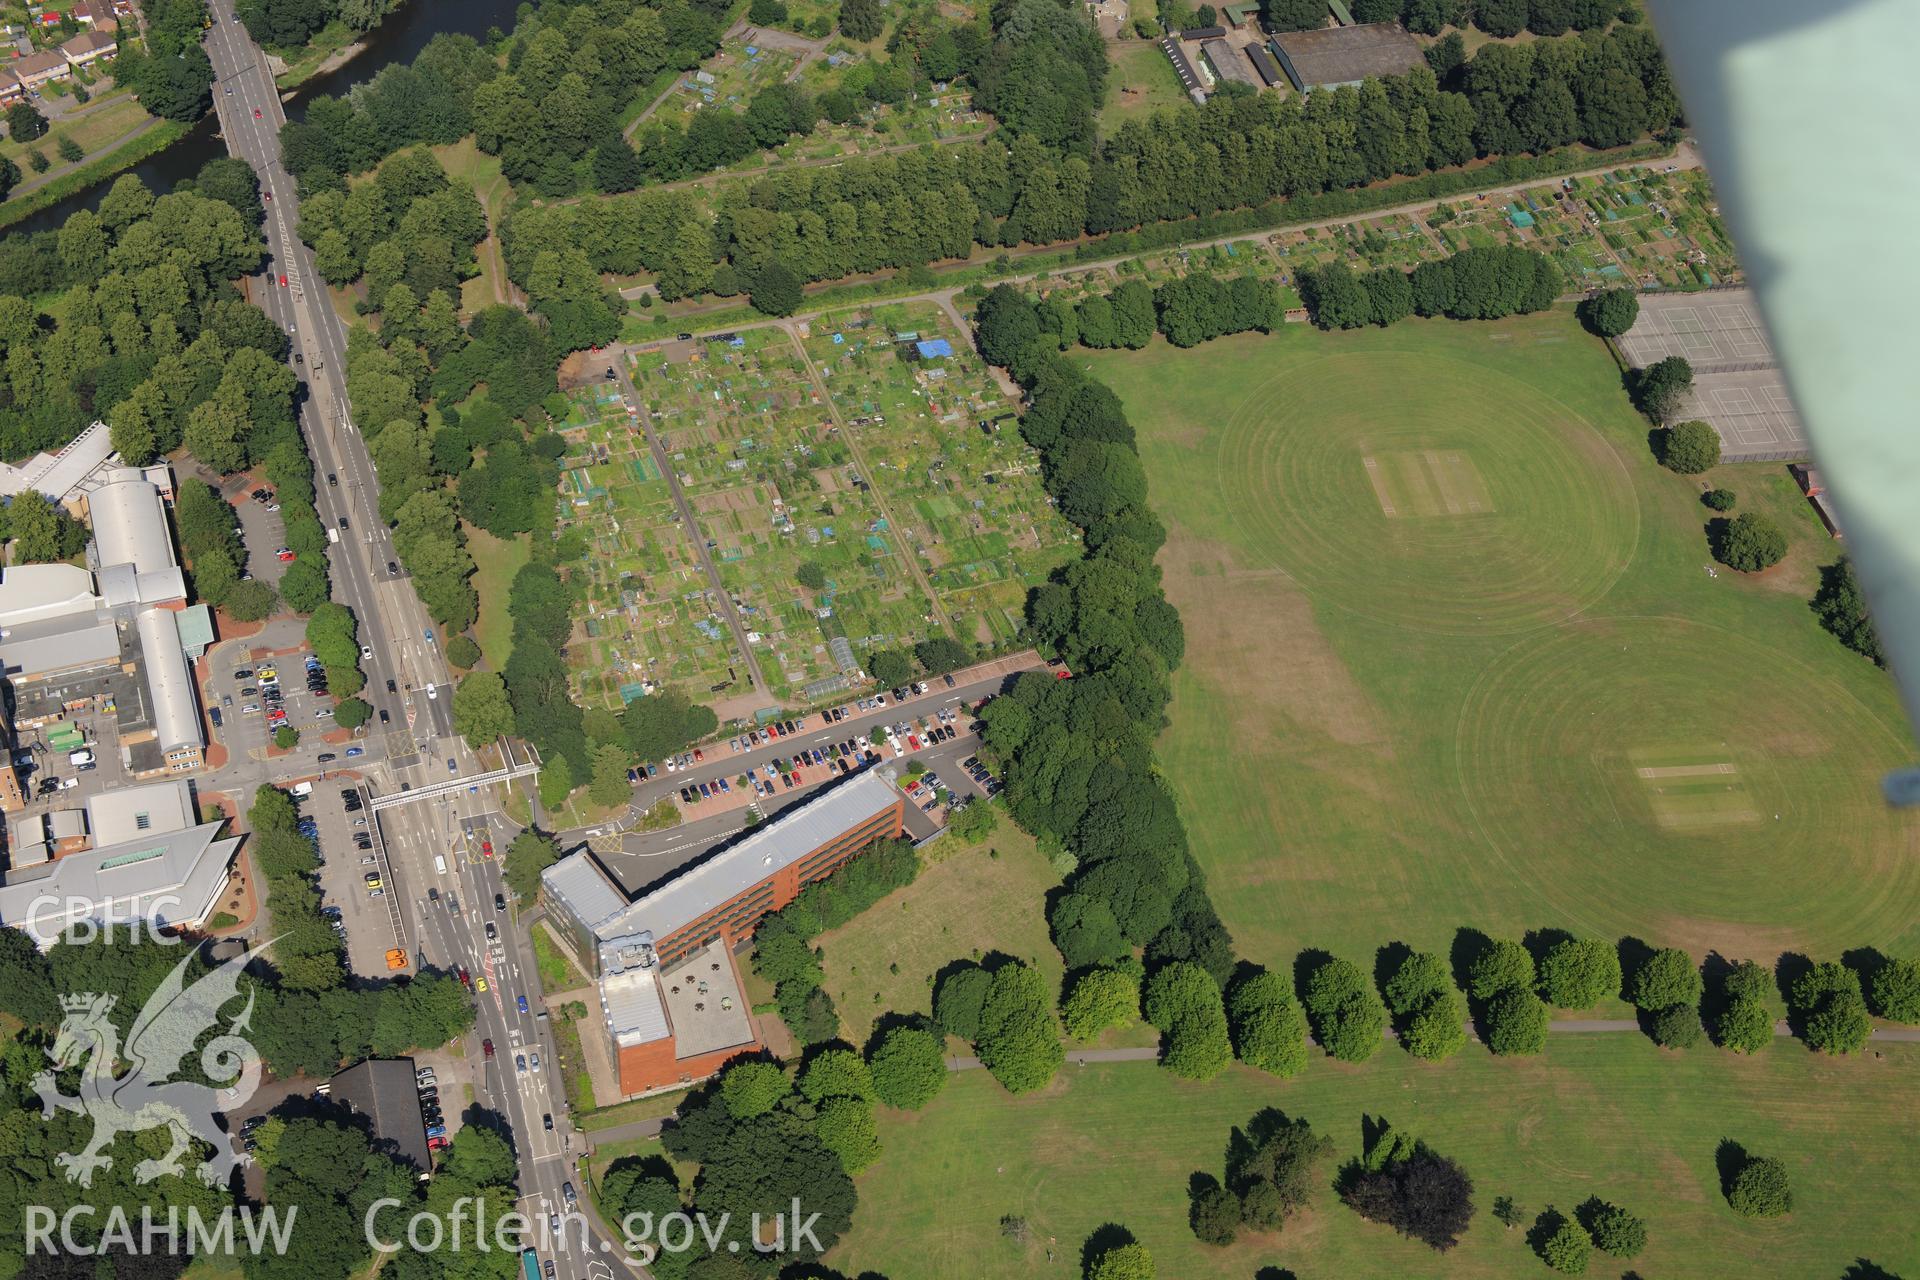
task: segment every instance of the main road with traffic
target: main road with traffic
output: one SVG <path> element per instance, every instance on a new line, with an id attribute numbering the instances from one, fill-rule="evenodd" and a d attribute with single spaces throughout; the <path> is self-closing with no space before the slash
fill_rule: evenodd
<path id="1" fill-rule="evenodd" d="M 234 15 L 233 0 L 214 0 L 205 44 L 215 72 L 213 99 L 228 151 L 251 165 L 261 181 L 268 259 L 262 274 L 248 282 L 253 298 L 291 337 L 293 367 L 302 384 L 301 421 L 316 472 L 317 504 L 323 523 L 339 537 L 330 549 L 334 597 L 352 609 L 366 650 L 367 698 L 378 714 L 369 725 L 366 776 L 379 794 L 393 796 L 487 772 L 501 761 L 477 757 L 452 731 L 450 674 L 432 625 L 399 562 L 378 506 L 378 481 L 366 443 L 353 418 L 346 377 L 347 334 L 306 247 L 297 237 L 298 190 L 281 161 L 279 135 L 286 116 L 266 59 Z M 399 903 L 401 941 L 416 962 L 470 975 L 480 1012 L 468 1059 L 475 1064 L 474 1107 L 495 1114 L 517 1151 L 523 1210 L 541 1221 L 566 1207 L 562 1191 L 572 1179 L 573 1133 L 528 941 L 507 908 L 500 860 L 509 828 L 498 809 L 494 785 L 476 785 L 389 807 L 376 815 L 386 893 Z M 628 1271 L 622 1252 L 583 1220 L 568 1219 L 566 1249 L 543 1243 L 542 1256 L 554 1260 L 556 1280 L 613 1280 L 615 1270 Z M 334 787 L 316 785 L 313 804 L 339 805 Z"/>

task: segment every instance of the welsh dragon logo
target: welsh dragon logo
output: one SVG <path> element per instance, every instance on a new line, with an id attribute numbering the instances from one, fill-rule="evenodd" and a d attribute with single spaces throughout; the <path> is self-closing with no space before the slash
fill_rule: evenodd
<path id="1" fill-rule="evenodd" d="M 64 1016 L 49 1056 L 55 1068 L 38 1074 L 33 1082 L 48 1118 L 58 1109 L 84 1114 L 93 1120 L 92 1138 L 81 1153 L 62 1153 L 55 1159 L 70 1181 L 88 1188 L 96 1171 L 112 1166 L 106 1151 L 120 1132 L 137 1133 L 164 1125 L 171 1133 L 171 1145 L 164 1157 L 141 1161 L 134 1170 L 140 1185 L 164 1175 L 184 1176 L 193 1138 L 212 1145 L 213 1156 L 196 1167 L 199 1178 L 208 1185 L 221 1185 L 245 1158 L 234 1153 L 231 1138 L 216 1125 L 216 1113 L 236 1108 L 257 1090 L 262 1072 L 260 1056 L 241 1034 L 248 1026 L 254 1002 L 253 993 L 226 1033 L 211 1038 L 199 1052 L 200 1073 L 214 1084 L 174 1080 L 204 1034 L 219 1025 L 221 1007 L 239 995 L 239 978 L 249 956 L 237 956 L 189 987 L 183 981 L 193 955 L 189 953 L 147 1001 L 131 1030 L 123 1050 L 109 1014 L 118 1000 L 114 995 L 88 992 L 62 996 Z M 84 1063 L 76 1096 L 60 1093 L 54 1072 Z"/>

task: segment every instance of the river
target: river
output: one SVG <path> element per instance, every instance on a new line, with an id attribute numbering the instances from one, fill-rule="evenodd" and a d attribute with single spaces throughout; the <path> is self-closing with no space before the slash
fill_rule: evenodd
<path id="1" fill-rule="evenodd" d="M 303 119 L 307 102 L 320 95 L 343 96 L 352 85 L 368 80 L 389 64 L 409 62 L 438 33 L 464 33 L 482 40 L 491 26 L 510 31 L 515 21 L 518 0 L 404 0 L 399 10 L 386 18 L 380 26 L 362 38 L 364 49 L 346 64 L 305 81 L 285 104 L 290 119 Z M 211 111 L 176 143 L 122 172 L 131 172 L 157 193 L 165 193 L 180 179 L 193 177 L 208 160 L 228 154 Z M 57 229 L 70 214 L 82 208 L 95 208 L 120 173 L 116 173 L 7 228 L 9 234 Z"/>

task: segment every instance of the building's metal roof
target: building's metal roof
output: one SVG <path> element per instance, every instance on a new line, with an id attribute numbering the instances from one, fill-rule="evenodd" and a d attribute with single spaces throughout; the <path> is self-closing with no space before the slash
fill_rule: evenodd
<path id="1" fill-rule="evenodd" d="M 541 875 L 544 891 L 549 897 L 558 899 L 577 920 L 591 930 L 626 907 L 629 901 L 608 878 L 588 851 L 584 849 L 559 860 L 544 870 Z"/>
<path id="2" fill-rule="evenodd" d="M 1176 38 L 1168 35 L 1158 43 L 1173 67 L 1182 87 L 1198 103 L 1205 103 L 1205 86 Z"/>
<path id="3" fill-rule="evenodd" d="M 204 746 L 204 741 L 196 703 L 192 676 L 180 647 L 178 632 L 169 609 L 149 608 L 138 616 L 136 628 L 140 640 L 147 682 L 153 698 L 153 717 L 159 743 L 165 750 L 185 745 Z"/>
<path id="4" fill-rule="evenodd" d="M 1245 52 L 1257 71 L 1268 86 L 1278 85 L 1284 78 L 1284 74 L 1273 57 L 1263 45 L 1251 44 L 1245 47 Z"/>
<path id="5" fill-rule="evenodd" d="M 68 927 L 82 920 L 147 918 L 162 926 L 195 923 L 206 917 L 227 877 L 227 868 L 240 838 L 216 839 L 224 821 L 214 821 L 178 831 L 131 840 L 65 856 L 43 866 L 9 876 L 0 889 L 0 925 L 25 929 L 43 949 L 51 945 Z"/>
<path id="6" fill-rule="evenodd" d="M 1260 87 L 1260 82 L 1254 75 L 1246 59 L 1224 39 L 1209 39 L 1203 43 L 1202 50 L 1207 60 L 1221 78 L 1236 81 L 1255 88 Z"/>
<path id="7" fill-rule="evenodd" d="M 898 790 L 874 773 L 865 771 L 803 805 L 790 810 L 751 835 L 694 866 L 594 927 L 597 936 L 603 939 L 648 931 L 661 939 L 895 804 L 900 798 Z"/>
<path id="8" fill-rule="evenodd" d="M 0 570 L 0 627 L 11 627 L 20 624 L 93 611 L 95 604 L 92 575 L 85 569 L 71 564 L 56 563 L 12 566 Z"/>
<path id="9" fill-rule="evenodd" d="M 616 1046 L 628 1046 L 663 1040 L 671 1034 L 659 988 L 657 968 L 636 969 L 605 975 L 598 985 L 610 1036 Z"/>
<path id="10" fill-rule="evenodd" d="M 114 664 L 120 660 L 121 651 L 118 631 L 112 622 L 88 620 L 77 626 L 69 620 L 55 620 L 9 628 L 0 637 L 0 667 L 6 675 L 18 679 L 31 679 L 45 673 Z"/>
<path id="11" fill-rule="evenodd" d="M 138 468 L 122 467 L 108 472 L 105 483 L 89 495 L 89 517 L 96 545 L 97 563 L 102 567 L 131 562 L 139 573 L 163 570 L 177 565 L 159 491 Z"/>

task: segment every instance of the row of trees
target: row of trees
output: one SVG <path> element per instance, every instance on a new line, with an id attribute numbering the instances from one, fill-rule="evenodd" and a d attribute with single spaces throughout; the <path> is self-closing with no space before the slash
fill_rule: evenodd
<path id="1" fill-rule="evenodd" d="M 236 0 L 234 11 L 255 41 L 264 46 L 290 51 L 301 49 L 323 28 L 336 20 L 356 33 L 369 30 L 397 6 L 398 0 Z"/>
<path id="2" fill-rule="evenodd" d="M 1326 1055 L 1354 1063 L 1377 1053 L 1389 1025 L 1403 1050 L 1426 1061 L 1441 1061 L 1466 1047 L 1470 1023 L 1493 1054 L 1515 1057 L 1543 1052 L 1554 1008 L 1583 1011 L 1618 995 L 1636 1007 L 1649 1037 L 1668 1049 L 1696 1048 L 1711 1029 L 1715 1042 L 1735 1052 L 1758 1053 L 1775 1040 L 1774 990 L 1784 994 L 1788 1019 L 1812 1050 L 1833 1054 L 1856 1053 L 1871 1035 L 1871 1013 L 1899 1022 L 1920 1022 L 1920 960 L 1869 960 L 1860 967 L 1800 961 L 1783 965 L 1778 978 L 1754 962 L 1711 959 L 1705 968 L 1677 948 L 1654 951 L 1551 931 L 1530 935 L 1526 944 L 1462 931 L 1452 961 L 1397 945 L 1380 949 L 1373 977 L 1347 959 L 1309 950 L 1296 961 L 1297 988 L 1280 975 L 1243 962 L 1223 989 L 1201 965 L 1185 960 L 1162 964 L 1142 983 L 1143 963 L 1129 952 L 1084 964 L 1097 905 L 1081 894 L 1067 893 L 1052 914 L 1057 938 L 1071 969 L 1060 1010 L 1067 1035 L 1087 1041 L 1144 1017 L 1163 1034 L 1161 1063 L 1177 1075 L 1202 1080 L 1218 1075 L 1235 1058 L 1278 1077 L 1297 1075 L 1308 1061 L 1307 1031 Z M 936 995 L 936 1020 L 951 1034 L 978 1041 L 978 1027 L 966 1010 L 976 1007 L 989 973 L 973 965 L 947 973 Z M 1636 961 L 1623 980 L 1621 950 L 1631 951 Z"/>
<path id="3" fill-rule="evenodd" d="M 1355 0 L 1350 7 L 1354 20 L 1361 23 L 1400 22 L 1413 32 L 1436 36 L 1449 27 L 1473 26 L 1494 37 L 1509 38 L 1527 30 L 1542 36 L 1560 36 L 1567 32 L 1603 29 L 1616 19 L 1637 23 L 1641 16 L 1637 5 L 1616 0 Z M 1307 31 L 1326 25 L 1325 7 L 1310 0 L 1263 0 L 1262 18 L 1270 31 Z"/>
<path id="4" fill-rule="evenodd" d="M 524 284 L 539 253 L 580 247 L 592 271 L 658 273 L 661 294 L 670 299 L 725 285 L 737 290 L 769 261 L 779 261 L 810 281 L 965 256 L 975 244 L 1043 243 L 1213 215 L 1463 164 L 1477 156 L 1545 150 L 1576 139 L 1611 146 L 1669 126 L 1678 114 L 1657 44 L 1646 30 L 1629 26 L 1600 39 L 1539 42 L 1532 54 L 1488 45 L 1465 67 L 1467 94 L 1444 90 L 1428 69 L 1300 98 L 1224 93 L 1207 102 L 1128 121 L 1096 148 L 1076 131 L 1011 127 L 1029 107 L 1043 115 L 1057 108 L 1062 83 L 1001 84 L 990 103 L 984 91 L 991 71 L 981 67 L 982 103 L 1010 125 L 982 145 L 858 159 L 826 169 L 793 169 L 721 187 L 711 221 L 691 200 L 646 191 L 600 203 L 629 208 L 563 207 L 516 211 L 503 234 L 512 276 Z M 1575 133 L 1534 120 L 1536 99 L 1570 97 Z M 1044 16 L 1044 3 L 1014 11 L 1042 27 L 1079 21 L 1076 15 Z M 1024 94 L 1048 101 L 1016 105 L 1009 100 Z M 1034 50 L 1061 47 L 1041 37 Z"/>
<path id="5" fill-rule="evenodd" d="M 1409 272 L 1389 266 L 1356 274 L 1341 260 L 1299 273 L 1301 295 L 1315 324 L 1324 329 L 1390 325 L 1411 315 L 1442 316 L 1458 319 L 1494 319 L 1544 310 L 1553 304 L 1564 282 L 1558 267 L 1545 255 L 1516 245 L 1466 248 L 1444 259 L 1422 262 Z"/>
<path id="6" fill-rule="evenodd" d="M 269 616 L 278 605 L 278 593 L 267 583 L 239 577 L 248 563 L 234 508 L 211 486 L 190 477 L 177 485 L 173 517 L 183 558 L 197 596 L 241 621 L 255 621 Z"/>
<path id="7" fill-rule="evenodd" d="M 789 906 L 764 918 L 756 928 L 753 961 L 757 974 L 775 986 L 775 999 L 787 1027 L 802 1044 L 823 1044 L 840 1035 L 840 1019 L 824 986 L 824 970 L 812 939 L 851 920 L 890 893 L 911 884 L 919 872 L 919 860 L 907 840 L 878 841 L 825 878 L 808 885 Z"/>
<path id="8" fill-rule="evenodd" d="M 485 706 L 492 732 L 504 732 L 506 724 L 540 748 L 547 765 L 541 776 L 542 801 L 557 807 L 575 785 L 587 784 L 596 805 L 613 806 L 630 796 L 626 770 L 641 762 L 658 760 L 710 735 L 718 726 L 713 712 L 670 689 L 638 700 L 616 712 L 597 707 L 583 710 L 572 698 L 570 677 L 563 655 L 583 588 L 571 571 L 587 554 L 586 538 L 577 528 L 556 534 L 557 517 L 550 484 L 540 492 L 511 480 L 518 468 L 546 468 L 556 454 L 541 445 L 550 435 L 535 439 L 533 460 L 508 463 L 520 457 L 512 448 L 502 450 L 499 473 L 486 482 L 490 503 L 513 490 L 523 494 L 530 523 L 531 558 L 510 583 L 506 604 L 512 627 L 513 649 L 498 677 L 506 705 L 502 711 L 489 673 L 468 675 L 456 697 L 456 708 Z M 468 474 L 461 476 L 461 501 L 482 513 Z M 475 721 L 470 709 L 461 730 L 473 734 Z M 489 508 L 497 516 L 511 507 L 502 501 Z"/>
<path id="9" fill-rule="evenodd" d="M 272 977 L 261 985 L 252 1039 L 276 1075 L 327 1075 L 342 1063 L 375 1055 L 387 1057 L 444 1044 L 471 1029 L 476 1012 L 462 985 L 451 975 L 424 972 L 410 983 L 349 987 L 341 943 L 320 910 L 321 898 L 315 877 L 320 861 L 315 843 L 297 829 L 297 811 L 290 797 L 278 788 L 262 787 L 247 815 L 253 832 L 255 862 L 266 885 L 266 908 L 272 913 L 278 935 L 271 951 Z"/>
<path id="10" fill-rule="evenodd" d="M 1269 332 L 1278 319 L 1279 303 L 1272 281 L 1258 276 L 1245 276 L 1223 281 L 1206 272 L 1195 272 L 1154 289 L 1139 281 L 1124 281 L 1112 294 L 1088 296 L 1076 303 L 1057 295 L 1041 300 L 1034 308 L 995 310 L 995 324 L 1015 327 L 991 336 L 996 349 L 1012 353 L 1040 333 L 1055 335 L 1062 350 L 1077 343 L 1094 349 L 1143 348 L 1157 330 L 1175 346 L 1190 347 L 1225 335 L 1250 331 Z M 1032 335 L 1026 332 L 1030 318 L 1035 327 Z"/>
<path id="11" fill-rule="evenodd" d="M 1036 834 L 1068 881 L 1048 911 L 1052 935 L 1070 969 L 1124 969 L 1144 947 L 1149 1016 L 1181 1031 L 1178 1061 L 1197 1074 L 1221 1061 L 1220 990 L 1235 971 L 1232 946 L 1189 850 L 1175 802 L 1153 763 L 1153 740 L 1164 721 L 1169 672 L 1184 656 L 1184 634 L 1177 613 L 1163 596 L 1153 558 L 1166 535 L 1145 502 L 1146 484 L 1125 412 L 1110 389 L 1089 380 L 1062 354 L 1060 336 L 1043 328 L 1060 310 L 1043 311 L 1017 289 L 1002 285 L 985 296 L 976 314 L 976 342 L 986 359 L 1009 369 L 1032 396 L 1020 430 L 1042 456 L 1045 483 L 1061 512 L 1084 531 L 1086 555 L 1029 595 L 1028 638 L 1065 659 L 1073 679 L 1031 672 L 983 709 L 986 745 L 1004 765 L 1008 808 L 1021 825 Z M 1203 973 L 1210 997 L 1192 980 Z"/>

